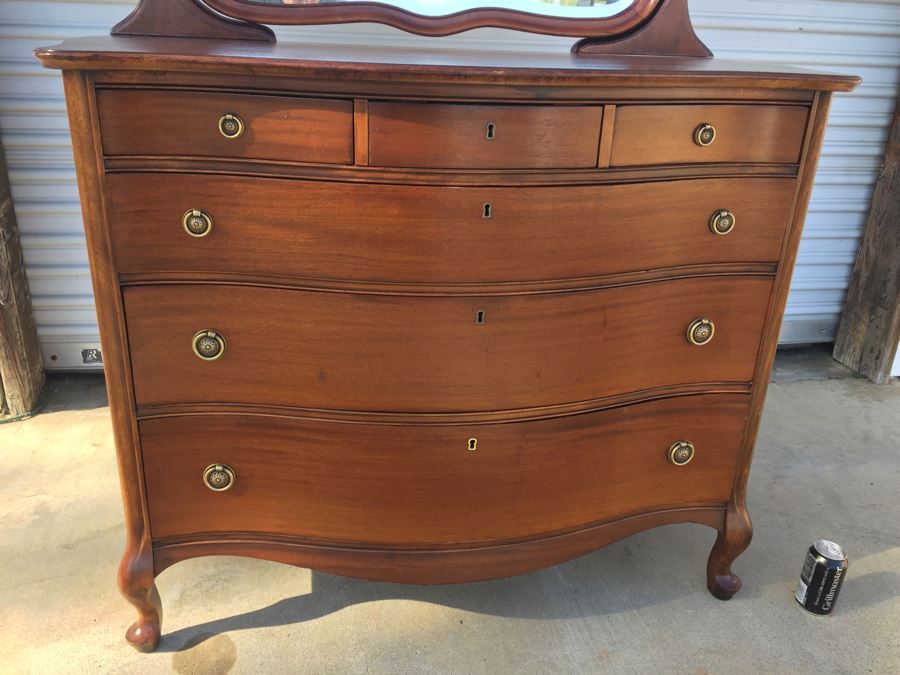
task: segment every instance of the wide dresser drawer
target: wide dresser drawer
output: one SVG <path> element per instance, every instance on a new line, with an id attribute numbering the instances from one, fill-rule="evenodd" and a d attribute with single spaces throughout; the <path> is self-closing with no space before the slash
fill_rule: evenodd
<path id="1" fill-rule="evenodd" d="M 498 424 L 402 426 L 342 423 L 249 415 L 204 415 L 143 420 L 139 426 L 153 539 L 217 532 L 262 532 L 326 540 L 421 546 L 512 539 L 575 529 L 616 517 L 674 506 L 724 504 L 729 499 L 749 403 L 746 395 L 700 395 L 674 398 L 581 415 L 537 421 Z M 203 480 L 206 468 L 218 464 L 233 472 L 233 482 L 212 482 L 224 491 L 212 491 Z M 669 462 L 670 447 L 681 440 L 693 444 L 693 458 L 682 467 Z"/>
<path id="2" fill-rule="evenodd" d="M 311 163 L 348 164 L 353 162 L 353 103 L 343 100 L 160 90 L 98 90 L 97 101 L 103 150 L 106 155 L 237 158 Z"/>
<path id="3" fill-rule="evenodd" d="M 750 382 L 773 281 L 768 277 L 685 278 L 582 292 L 502 296 L 421 297 L 203 284 L 128 287 L 124 291 L 135 393 L 138 406 L 202 403 L 240 403 L 367 411 L 432 412 L 520 409 L 588 400 L 656 387 L 701 382 Z M 701 318 L 711 320 L 715 333 L 705 345 L 692 344 L 687 337 L 689 327 Z"/>
<path id="4" fill-rule="evenodd" d="M 799 162 L 808 114 L 807 107 L 776 105 L 627 105 L 616 108 L 615 129 L 612 141 L 611 167 L 649 165 L 708 163 L 761 163 L 794 164 Z"/>
<path id="5" fill-rule="evenodd" d="M 790 178 L 716 178 L 613 185 L 557 187 L 456 187 L 366 184 L 199 175 L 117 174 L 109 175 L 112 246 L 118 267 L 123 273 L 184 272 L 244 273 L 358 281 L 429 283 L 489 283 L 574 279 L 642 270 L 700 264 L 762 262 L 775 264 L 780 253 L 796 181 Z M 714 219 L 730 213 L 730 228 L 715 229 Z"/>
<path id="6" fill-rule="evenodd" d="M 597 166 L 603 108 L 599 106 L 534 106 L 375 102 L 369 102 L 369 162 L 372 166 L 422 168 L 485 169 L 585 168 Z"/>

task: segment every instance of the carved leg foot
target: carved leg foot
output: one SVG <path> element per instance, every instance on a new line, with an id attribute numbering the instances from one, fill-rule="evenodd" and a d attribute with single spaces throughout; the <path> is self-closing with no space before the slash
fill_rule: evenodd
<path id="1" fill-rule="evenodd" d="M 159 644 L 161 633 L 161 603 L 155 584 L 150 589 L 149 593 L 141 597 L 126 595 L 127 599 L 138 609 L 138 620 L 126 630 L 126 640 L 137 650 L 143 652 L 150 652 L 155 651 Z"/>
<path id="2" fill-rule="evenodd" d="M 742 584 L 739 578 L 731 572 L 731 566 L 735 559 L 749 546 L 752 536 L 752 525 L 745 505 L 730 504 L 726 513 L 725 521 L 709 556 L 707 570 L 707 586 L 712 595 L 721 600 L 728 600 L 741 589 Z"/>
<path id="3" fill-rule="evenodd" d="M 119 586 L 123 596 L 138 610 L 138 620 L 126 631 L 126 640 L 140 652 L 153 652 L 158 646 L 161 634 L 161 602 L 154 580 L 152 556 L 148 542 L 135 551 L 127 550 L 119 568 Z"/>

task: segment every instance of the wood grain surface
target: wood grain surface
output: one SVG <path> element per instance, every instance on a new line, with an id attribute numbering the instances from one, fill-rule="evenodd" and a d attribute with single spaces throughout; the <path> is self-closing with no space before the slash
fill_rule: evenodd
<path id="1" fill-rule="evenodd" d="M 611 166 L 629 166 L 666 164 L 728 162 L 798 163 L 809 111 L 807 107 L 752 105 L 745 106 L 701 105 L 682 106 L 674 105 L 651 106 L 627 105 L 617 107 L 611 162 Z M 694 142 L 694 130 L 703 123 L 713 124 L 717 135 L 711 145 L 702 148 Z"/>
<path id="2" fill-rule="evenodd" d="M 137 402 L 139 406 L 186 402 L 266 404 L 346 410 L 400 412 L 455 412 L 503 410 L 588 400 L 657 386 L 697 382 L 750 381 L 771 288 L 769 277 L 721 277 L 640 284 L 596 291 L 500 297 L 418 297 L 284 290 L 258 287 L 196 284 L 128 287 L 124 291 Z M 195 332 L 206 329 L 221 331 L 228 345 L 222 358 L 208 363 L 195 356 L 190 345 Z M 694 346 L 685 339 L 686 327 L 697 317 L 708 317 L 716 324 L 716 335 L 708 345 Z M 484 324 L 477 324 L 477 312 L 483 312 Z"/>
<path id="3" fill-rule="evenodd" d="M 125 504 L 127 542 L 118 581 L 139 617 L 125 637 L 140 650 L 153 650 L 159 642 L 161 609 L 154 576 L 177 560 L 216 553 L 256 556 L 366 578 L 425 584 L 495 578 L 553 565 L 649 527 L 678 522 L 702 523 L 719 531 L 707 565 L 707 585 L 716 598 L 729 599 L 741 586 L 730 566 L 751 541 L 745 490 L 763 403 L 832 91 L 850 91 L 860 79 L 744 62 L 662 56 L 537 54 L 308 45 L 152 36 L 77 39 L 35 52 L 45 67 L 63 68 Z M 691 39 L 683 0 L 645 1 L 634 7 L 657 8 L 658 23 L 632 26 L 621 44 L 601 44 L 596 50 L 705 51 Z M 145 0 L 128 25 L 136 31 L 217 34 L 208 13 L 181 27 L 155 0 Z M 190 349 L 195 332 L 221 330 L 228 343 L 222 359 L 204 363 Z M 200 481 L 205 466 L 225 462 L 238 472 L 234 490 L 213 494 Z M 214 231 L 202 240 L 182 231 L 181 214 L 197 207 L 213 215 Z M 716 322 L 716 337 L 706 346 L 689 345 L 684 330 L 700 316 Z M 665 452 L 676 439 L 695 442 L 698 456 L 686 468 L 669 465 Z M 738 226 L 724 238 L 708 232 L 709 216 L 718 209 L 734 210 Z M 225 113 L 240 115 L 248 129 L 237 141 L 220 136 L 217 119 Z M 718 137 L 709 148 L 694 145 L 694 128 L 713 123 Z M 250 21 L 299 8 L 247 7 Z M 304 10 L 330 17 L 343 8 L 324 6 Z M 470 14 L 441 24 L 470 27 Z"/>
<path id="4" fill-rule="evenodd" d="M 417 50 L 393 46 L 329 45 L 296 42 L 271 45 L 230 40 L 206 40 L 157 37 L 96 37 L 71 38 L 60 44 L 36 49 L 35 56 L 46 67 L 96 71 L 106 81 L 107 71 L 120 71 L 129 79 L 143 79 L 155 72 L 163 82 L 174 83 L 182 73 L 195 80 L 219 73 L 234 84 L 243 80 L 256 90 L 267 86 L 262 78 L 284 76 L 296 84 L 315 79 L 319 91 L 336 87 L 359 94 L 379 89 L 387 82 L 411 82 L 420 95 L 439 83 L 443 94 L 472 98 L 477 90 L 486 98 L 513 96 L 519 99 L 545 97 L 590 99 L 595 87 L 633 87 L 632 98 L 650 98 L 659 93 L 655 88 L 669 88 L 668 100 L 677 99 L 679 89 L 703 88 L 707 99 L 730 97 L 776 98 L 778 93 L 810 99 L 813 90 L 850 91 L 861 82 L 858 76 L 808 71 L 775 63 L 741 60 L 654 56 L 574 55 L 564 52 L 542 52 L 467 50 L 434 47 Z"/>
<path id="5" fill-rule="evenodd" d="M 36 408 L 45 380 L 43 361 L 31 299 L 12 195 L 4 148 L 0 143 L 0 420 L 28 415 Z"/>
<path id="6" fill-rule="evenodd" d="M 509 169 L 595 167 L 597 162 L 603 108 L 599 106 L 515 106 L 380 102 L 369 101 L 369 164 L 374 166 L 434 168 L 504 168 Z M 488 125 L 494 125 L 489 139 Z"/>
<path id="7" fill-rule="evenodd" d="M 146 420 L 140 424 L 153 534 L 156 539 L 196 533 L 262 532 L 361 545 L 452 546 L 535 537 L 581 528 L 615 517 L 669 507 L 727 502 L 749 401 L 745 395 L 684 396 L 594 413 L 540 421 L 466 426 L 385 426 L 374 424 L 345 424 L 248 415 L 205 415 Z M 237 475 L 233 488 L 215 494 L 201 481 L 204 469 L 215 462 L 229 465 Z M 684 467 L 673 466 L 666 457 L 671 443 L 687 439 L 697 447 L 694 459 Z M 476 451 L 468 450 L 469 438 L 477 439 Z"/>
<path id="8" fill-rule="evenodd" d="M 205 92 L 118 90 L 98 90 L 97 96 L 103 147 L 105 155 L 148 155 L 247 158 L 341 164 L 353 162 L 353 101 L 269 96 L 254 96 Z M 237 114 L 246 125 L 243 135 L 235 139 L 227 139 L 219 132 L 218 121 L 223 114 Z"/>
<path id="9" fill-rule="evenodd" d="M 793 178 L 706 179 L 603 186 L 498 188 L 355 184 L 197 175 L 138 174 L 109 176 L 113 248 L 121 273 L 186 271 L 252 273 L 310 278 L 419 283 L 492 283 L 579 278 L 686 265 L 777 261 L 794 189 Z M 185 234 L 180 221 L 185 210 L 197 208 L 209 213 L 214 223 L 211 233 L 200 239 Z M 710 215 L 723 207 L 735 212 L 736 228 L 726 236 L 713 235 L 709 227 Z M 491 218 L 483 217 L 486 204 L 490 204 Z"/>

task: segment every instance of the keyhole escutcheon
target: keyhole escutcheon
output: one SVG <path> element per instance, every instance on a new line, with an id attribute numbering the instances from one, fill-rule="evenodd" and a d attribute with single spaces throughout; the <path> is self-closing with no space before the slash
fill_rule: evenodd
<path id="1" fill-rule="evenodd" d="M 478 325 L 483 325 L 485 322 L 485 310 L 477 310 L 476 315 L 475 323 Z"/>
<path id="2" fill-rule="evenodd" d="M 467 449 L 470 451 L 475 451 L 477 448 L 477 439 L 475 438 L 469 438 L 467 444 Z"/>
<path id="3" fill-rule="evenodd" d="M 494 140 L 496 137 L 496 133 L 497 125 L 491 121 L 486 124 L 486 140 Z"/>
<path id="4" fill-rule="evenodd" d="M 488 219 L 492 218 L 493 214 L 493 208 L 491 203 L 484 203 L 483 208 L 483 218 Z"/>

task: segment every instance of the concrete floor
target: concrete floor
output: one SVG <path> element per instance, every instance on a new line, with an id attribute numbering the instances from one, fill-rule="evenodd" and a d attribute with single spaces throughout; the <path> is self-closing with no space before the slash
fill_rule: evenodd
<path id="1" fill-rule="evenodd" d="M 115 588 L 116 567 L 124 540 L 109 417 L 101 378 L 94 376 L 53 377 L 46 409 L 32 419 L 0 427 L 0 672 L 226 673 L 542 673 L 619 672 L 736 673 L 774 672 L 900 672 L 900 383 L 876 387 L 833 364 L 823 350 L 781 353 L 767 404 L 750 485 L 750 510 L 757 530 L 752 546 L 734 565 L 746 587 L 728 604 L 715 600 L 704 589 L 704 565 L 715 533 L 701 526 L 677 525 L 646 532 L 564 565 L 513 579 L 457 586 L 413 587 L 351 580 L 267 562 L 230 557 L 183 561 L 160 576 L 159 585 L 166 613 L 160 651 L 141 656 L 124 643 L 123 634 L 134 614 Z M 823 618 L 803 613 L 792 597 L 806 547 L 817 537 L 830 537 L 847 547 L 851 567 L 834 615 Z"/>

